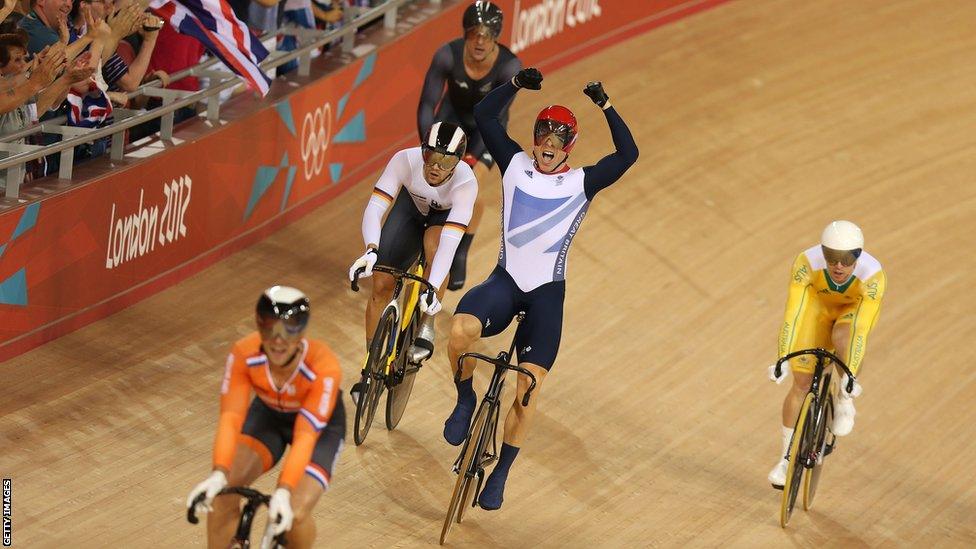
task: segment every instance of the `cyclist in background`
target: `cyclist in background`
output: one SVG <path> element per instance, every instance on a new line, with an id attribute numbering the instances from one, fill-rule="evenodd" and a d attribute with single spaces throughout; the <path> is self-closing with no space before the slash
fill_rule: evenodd
<path id="1" fill-rule="evenodd" d="M 852 373 L 857 375 L 862 365 L 868 336 L 877 321 L 886 285 L 886 276 L 879 261 L 863 250 L 864 240 L 861 228 L 849 221 L 839 220 L 832 222 L 824 229 L 820 243 L 800 253 L 794 261 L 784 321 L 779 338 L 778 352 L 780 358 L 794 351 L 818 347 L 830 350 L 845 361 Z M 790 359 L 790 368 L 783 368 L 779 377 L 775 376 L 775 365 L 769 367 L 769 378 L 779 384 L 793 371 L 794 381 L 782 407 L 782 451 L 780 459 L 767 476 L 774 488 L 782 489 L 788 466 L 787 454 L 800 407 L 810 387 L 815 359 L 809 355 Z M 845 436 L 852 431 L 855 413 L 853 398 L 861 393 L 860 383 L 856 383 L 853 393 L 838 391 L 831 430 L 835 436 Z M 841 384 L 846 387 L 847 377 L 844 373 Z"/>
<path id="2" fill-rule="evenodd" d="M 463 159 L 473 168 L 477 180 L 484 182 L 494 163 L 477 128 L 473 112 L 475 106 L 489 91 L 510 80 L 522 67 L 521 62 L 507 47 L 497 43 L 502 30 L 503 12 L 497 4 L 487 1 L 477 1 L 467 6 L 462 19 L 464 36 L 441 46 L 435 53 L 426 75 L 418 108 L 418 133 L 422 138 L 435 121 L 448 121 L 460 125 L 468 137 L 468 150 Z M 482 200 L 477 200 L 472 216 L 456 252 L 451 268 L 448 290 L 459 290 L 464 284 L 466 277 L 466 259 L 469 248 L 480 223 L 484 207 Z M 507 103 L 503 108 L 500 116 L 503 126 L 507 124 L 508 108 Z"/>

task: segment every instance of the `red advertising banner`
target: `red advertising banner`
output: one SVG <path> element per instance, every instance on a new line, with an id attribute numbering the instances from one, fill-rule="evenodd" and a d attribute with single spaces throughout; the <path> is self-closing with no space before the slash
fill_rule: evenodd
<path id="1" fill-rule="evenodd" d="M 334 197 L 383 164 L 395 150 L 411 145 L 416 137 L 415 115 L 423 78 L 435 49 L 459 35 L 462 4 L 458 4 L 374 53 L 200 139 L 163 152 L 77 188 L 0 214 L 0 361 L 13 356 L 134 303 L 255 242 Z M 632 35 L 718 4 L 726 0 L 501 0 L 507 19 L 502 37 L 526 64 L 551 70 Z"/>

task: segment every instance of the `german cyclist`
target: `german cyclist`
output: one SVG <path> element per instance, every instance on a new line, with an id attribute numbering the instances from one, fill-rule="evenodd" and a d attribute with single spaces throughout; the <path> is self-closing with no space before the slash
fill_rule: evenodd
<path id="1" fill-rule="evenodd" d="M 437 122 L 431 126 L 420 146 L 402 150 L 394 154 L 376 184 L 363 216 L 362 233 L 366 251 L 350 268 L 349 275 L 352 281 L 357 270 L 363 268 L 362 277 L 374 276 L 372 292 L 366 308 L 366 328 L 367 348 L 381 313 L 392 297 L 395 280 L 390 274 L 371 271 L 376 263 L 408 271 L 423 250 L 430 270 L 424 276 L 438 290 L 435 296 L 426 295 L 421 301 L 421 308 L 425 315 L 418 337 L 409 351 L 411 361 L 418 362 L 433 353 L 434 332 L 432 316 L 438 312 L 445 289 L 443 284 L 458 246 L 470 220 L 479 189 L 472 169 L 461 160 L 466 151 L 467 137 L 461 127 L 449 122 Z M 358 382 L 352 390 L 355 397 L 360 390 Z M 383 216 L 389 208 L 389 214 L 384 223 Z"/>

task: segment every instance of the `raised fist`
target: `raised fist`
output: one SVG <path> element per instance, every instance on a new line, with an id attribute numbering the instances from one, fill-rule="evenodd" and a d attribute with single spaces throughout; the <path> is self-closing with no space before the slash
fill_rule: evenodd
<path id="1" fill-rule="evenodd" d="M 589 97 L 599 108 L 603 109 L 609 100 L 609 98 L 604 90 L 601 82 L 589 82 L 582 92 Z"/>
<path id="2" fill-rule="evenodd" d="M 513 83 L 516 87 L 534 90 L 540 90 L 543 77 L 541 72 L 535 68 L 523 68 L 513 79 Z"/>

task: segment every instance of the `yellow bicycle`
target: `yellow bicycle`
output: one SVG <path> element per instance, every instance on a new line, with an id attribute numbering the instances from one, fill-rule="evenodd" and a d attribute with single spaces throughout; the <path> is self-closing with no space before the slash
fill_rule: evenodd
<path id="1" fill-rule="evenodd" d="M 423 262 L 419 262 L 410 272 L 382 265 L 373 266 L 373 271 L 387 273 L 394 277 L 395 285 L 392 299 L 384 309 L 370 343 L 361 376 L 360 384 L 361 390 L 356 403 L 354 438 L 356 445 L 361 445 L 367 436 L 384 389 L 388 389 L 386 408 L 386 425 L 388 430 L 394 429 L 401 420 L 413 387 L 415 376 L 422 364 L 409 361 L 407 351 L 417 335 L 421 321 L 420 300 L 422 287 L 425 291 L 433 291 L 433 287 L 424 277 Z M 351 286 L 354 291 L 359 291 L 358 280 L 364 269 L 356 270 Z M 409 290 L 403 291 L 408 284 Z"/>

